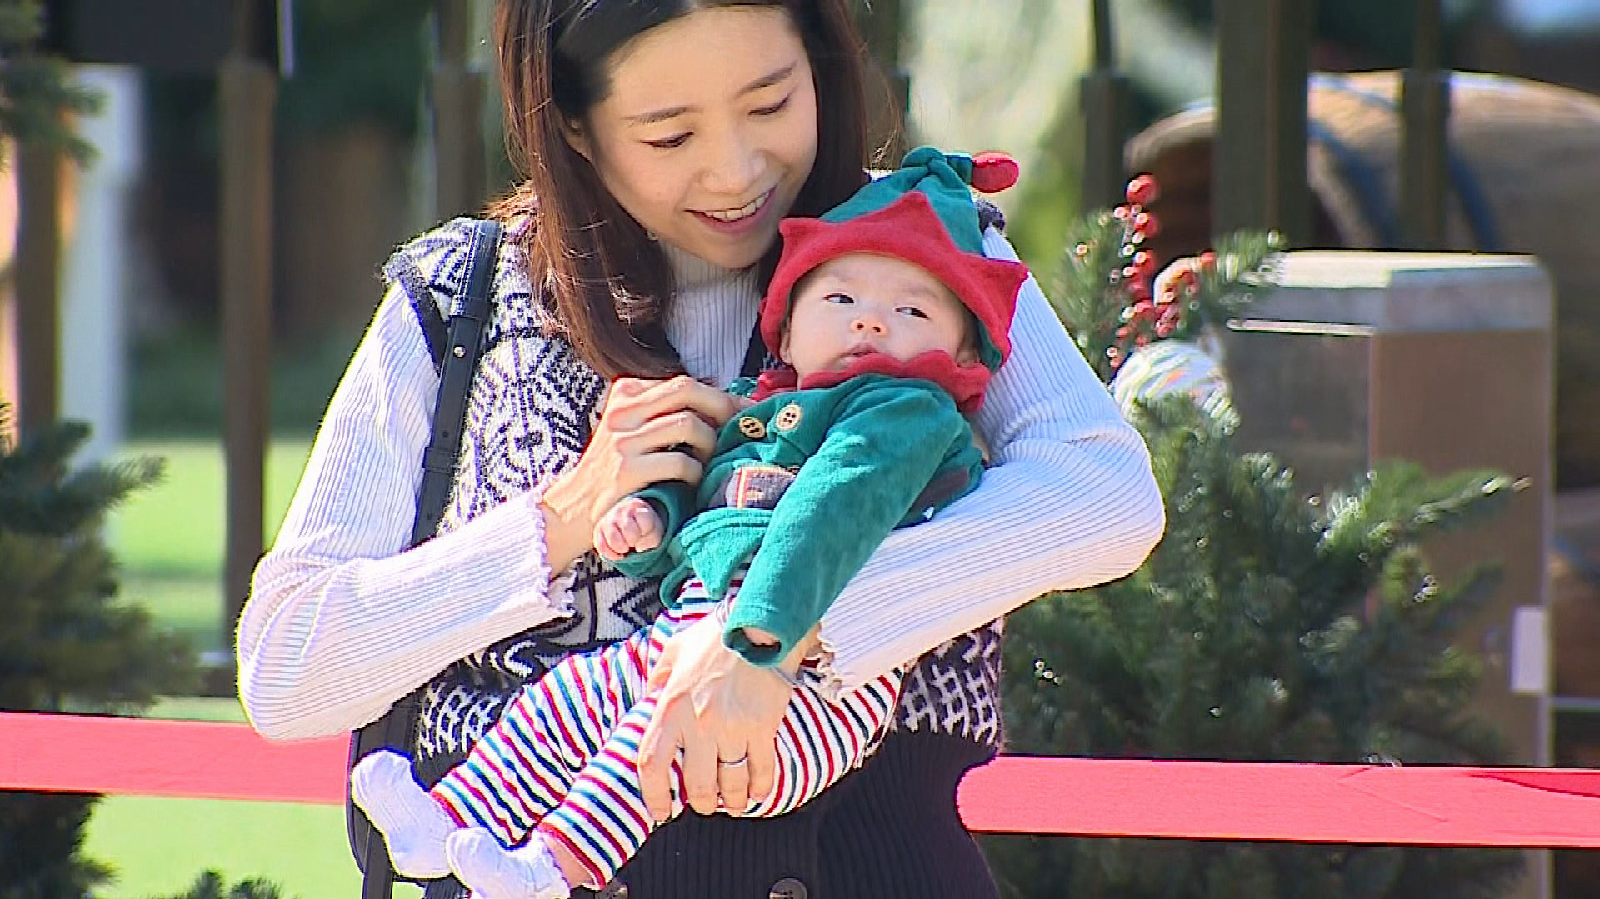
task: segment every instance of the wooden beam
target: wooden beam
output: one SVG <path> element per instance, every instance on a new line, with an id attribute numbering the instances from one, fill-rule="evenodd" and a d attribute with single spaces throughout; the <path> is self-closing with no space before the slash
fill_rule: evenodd
<path id="1" fill-rule="evenodd" d="M 1307 116 L 1306 91 L 1313 0 L 1216 0 L 1218 48 L 1216 133 L 1213 148 L 1213 228 L 1218 235 L 1241 229 L 1274 229 L 1283 234 L 1290 245 L 1302 245 L 1309 235 L 1310 207 L 1306 152 Z"/>
<path id="2" fill-rule="evenodd" d="M 1080 103 L 1083 118 L 1084 154 L 1079 203 L 1083 211 L 1119 205 L 1125 198 L 1125 174 L 1123 159 L 1127 104 L 1131 89 L 1129 79 L 1116 70 L 1111 0 L 1094 0 L 1092 6 L 1093 66 L 1079 81 Z"/>
<path id="3" fill-rule="evenodd" d="M 1402 136 L 1400 189 L 1402 238 L 1407 249 L 1440 250 L 1445 248 L 1446 201 L 1448 186 L 1448 126 L 1450 99 L 1450 74 L 1445 66 L 1440 0 L 1415 0 L 1415 24 L 1412 65 L 1402 73 L 1401 100 L 1403 129 Z"/>
<path id="4" fill-rule="evenodd" d="M 15 147 L 18 216 L 13 275 L 4 315 L 13 371 L 15 395 L 5 398 L 13 404 L 14 426 L 19 435 L 34 434 L 57 419 L 59 412 L 60 276 L 64 157 L 59 149 L 20 141 Z"/>
<path id="5" fill-rule="evenodd" d="M 268 427 L 268 386 L 272 318 L 271 313 L 273 237 L 273 123 L 278 84 L 273 66 L 237 52 L 224 61 L 219 72 L 219 97 L 222 127 L 220 276 L 224 370 L 224 434 L 226 465 L 226 537 L 224 623 L 231 638 L 250 583 L 251 574 L 264 547 L 263 506 L 263 476 Z"/>
<path id="6" fill-rule="evenodd" d="M 443 218 L 478 213 L 487 199 L 487 156 L 483 120 L 486 87 L 484 73 L 471 67 L 468 57 L 473 19 L 470 0 L 434 0 L 435 63 L 432 78 L 433 101 L 431 107 L 434 146 L 437 216 Z"/>

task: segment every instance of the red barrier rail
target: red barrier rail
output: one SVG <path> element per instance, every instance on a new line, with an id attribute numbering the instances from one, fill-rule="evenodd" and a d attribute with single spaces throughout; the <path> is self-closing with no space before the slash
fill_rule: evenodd
<path id="1" fill-rule="evenodd" d="M 968 774 L 957 796 L 965 823 L 975 831 L 1086 835 L 1457 846 L 1600 848 L 1600 769 L 1422 767 L 1017 757 L 1005 756 Z M 343 802 L 347 740 L 343 737 L 291 743 L 269 743 L 245 725 L 88 716 L 0 713 L 0 789 L 322 803 Z"/>

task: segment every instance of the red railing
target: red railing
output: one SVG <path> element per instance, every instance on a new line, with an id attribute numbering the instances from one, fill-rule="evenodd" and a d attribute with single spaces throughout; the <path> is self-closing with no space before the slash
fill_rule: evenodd
<path id="1" fill-rule="evenodd" d="M 964 820 L 975 831 L 1051 834 L 1394 844 L 1401 845 L 1600 848 L 1600 769 L 1425 767 L 1020 757 L 1004 756 L 968 774 L 957 796 Z M 337 804 L 343 801 L 347 740 L 343 737 L 288 743 L 268 742 L 245 725 L 89 716 L 0 713 L 0 789 Z"/>

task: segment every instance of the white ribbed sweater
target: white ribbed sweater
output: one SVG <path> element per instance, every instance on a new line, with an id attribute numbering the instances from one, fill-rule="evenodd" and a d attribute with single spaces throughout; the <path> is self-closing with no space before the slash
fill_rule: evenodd
<path id="1" fill-rule="evenodd" d="M 331 401 L 298 489 L 274 545 L 258 566 L 237 635 L 240 696 L 254 726 L 273 738 L 313 737 L 351 730 L 383 713 L 392 702 L 448 665 L 507 636 L 569 613 L 572 600 L 546 564 L 538 489 L 516 496 L 414 549 L 405 550 L 438 379 L 404 291 L 392 284 Z M 1119 413 L 1030 278 L 1019 294 L 1010 359 L 991 382 L 984 406 L 973 418 L 995 462 L 978 489 L 927 523 L 892 534 L 826 613 L 821 632 L 832 686 L 855 686 L 1050 591 L 1081 588 L 1122 576 L 1139 565 L 1162 534 L 1163 512 L 1144 444 Z M 679 288 L 665 326 L 689 373 L 723 385 L 738 375 L 760 298 L 751 272 L 728 272 L 675 253 Z M 1005 238 L 991 229 L 984 250 L 993 257 L 1017 258 Z"/>

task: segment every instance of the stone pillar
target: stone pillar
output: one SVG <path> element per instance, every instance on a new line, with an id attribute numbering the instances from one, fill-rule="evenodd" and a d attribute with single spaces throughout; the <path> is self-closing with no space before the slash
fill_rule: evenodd
<path id="1" fill-rule="evenodd" d="M 1549 651 L 1546 558 L 1552 509 L 1553 453 L 1552 287 L 1546 272 L 1530 256 L 1314 251 L 1286 255 L 1280 285 L 1249 310 L 1250 319 L 1233 324 L 1224 341 L 1243 447 L 1271 451 L 1296 470 L 1297 481 L 1313 492 L 1348 484 L 1371 464 L 1386 459 L 1408 459 L 1436 476 L 1466 468 L 1491 467 L 1528 481 L 1528 487 L 1497 514 L 1427 546 L 1440 580 L 1450 583 L 1482 561 L 1499 564 L 1502 584 L 1460 636 L 1463 647 L 1481 655 L 1485 669 L 1475 710 L 1503 731 L 1517 764 L 1549 765 Z M 1519 898 L 1547 895 L 1547 853 L 1536 852 Z"/>

